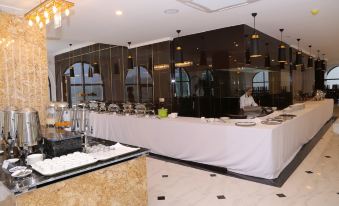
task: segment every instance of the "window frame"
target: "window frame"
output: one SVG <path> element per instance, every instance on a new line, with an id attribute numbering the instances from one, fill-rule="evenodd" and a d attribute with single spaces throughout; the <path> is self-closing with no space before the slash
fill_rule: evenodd
<path id="1" fill-rule="evenodd" d="M 265 75 L 266 77 L 265 72 L 267 72 L 267 74 L 268 72 L 267 77 L 269 74 L 268 71 L 262 71 L 255 73 L 255 74 L 252 79 L 252 88 L 258 88 L 253 85 L 256 84 L 263 84 L 263 87 L 269 89 L 269 76 L 267 80 L 266 81 Z M 259 73 L 263 73 L 263 78 L 262 80 L 264 81 L 254 81 L 254 80 L 258 74 L 261 74 Z"/>
<path id="2" fill-rule="evenodd" d="M 184 68 L 180 67 L 176 67 L 174 73 L 175 85 L 175 89 L 176 97 L 191 97 L 191 78 L 189 74 Z M 184 96 L 184 91 L 183 86 L 184 88 L 184 83 L 188 83 L 188 92 L 187 96 Z M 183 72 L 181 71 L 184 71 L 186 75 L 188 80 L 183 80 Z M 176 76 L 176 71 L 179 71 L 179 81 L 177 81 Z M 179 94 L 178 96 L 178 92 L 176 88 L 177 84 L 179 84 Z"/>
<path id="3" fill-rule="evenodd" d="M 101 86 L 102 88 L 102 95 L 100 100 L 98 99 L 95 101 L 105 101 L 104 82 L 101 73 L 97 75 L 100 75 L 101 83 L 89 83 L 85 81 L 85 66 L 83 65 L 87 64 L 94 72 L 94 67 L 89 62 L 83 61 L 77 61 L 79 62 L 74 62 L 71 66 L 67 67 L 64 71 L 63 74 L 66 78 L 65 79 L 64 84 L 67 88 L 68 92 L 66 90 L 67 96 L 67 100 L 70 106 L 73 104 L 72 99 L 73 98 L 72 93 L 72 87 L 77 87 L 81 86 L 82 90 L 82 93 L 85 93 L 86 89 L 86 87 L 91 86 Z M 81 64 L 81 77 L 82 83 L 72 83 L 71 78 L 69 75 L 70 74 L 66 74 L 72 66 L 76 65 L 77 64 Z M 81 96 L 79 101 L 82 102 L 91 101 L 86 98 L 88 96 L 86 95 L 82 96 Z"/>
<path id="4" fill-rule="evenodd" d="M 338 82 L 338 84 L 336 84 L 334 85 L 338 85 L 339 87 L 339 75 L 337 78 L 327 78 L 327 77 L 332 71 L 337 69 L 338 71 L 339 69 L 339 65 L 333 67 L 325 73 L 326 75 L 324 78 L 324 83 L 325 87 L 328 87 L 329 85 L 325 83 L 329 80 L 337 80 Z M 334 89 L 333 88 L 334 83 L 333 85 L 332 83 L 330 89 Z M 338 86 L 337 88 L 339 88 Z"/>
<path id="5" fill-rule="evenodd" d="M 154 83 L 154 79 L 152 75 L 149 71 L 145 65 L 138 65 L 133 68 L 133 69 L 137 69 L 137 74 L 136 72 L 137 77 L 136 79 L 136 83 L 126 83 L 127 76 L 129 71 L 127 71 L 125 79 L 124 88 L 124 92 L 127 92 L 127 88 L 131 86 L 133 87 L 137 87 L 137 93 L 136 91 L 137 99 L 136 103 L 148 103 L 153 101 L 154 89 L 153 91 Z M 147 100 L 145 102 L 141 101 L 143 100 L 142 92 L 142 88 L 151 88 L 152 90 L 152 99 L 151 101 Z M 147 73 L 151 79 L 151 83 L 141 83 L 141 68 L 145 69 L 147 72 Z M 128 100 L 129 99 L 125 100 L 128 101 Z"/>

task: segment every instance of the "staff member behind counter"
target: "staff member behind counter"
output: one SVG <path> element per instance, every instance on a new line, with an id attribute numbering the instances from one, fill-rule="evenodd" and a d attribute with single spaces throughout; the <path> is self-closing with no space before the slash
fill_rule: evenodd
<path id="1" fill-rule="evenodd" d="M 246 91 L 245 94 L 240 97 L 240 109 L 242 109 L 242 110 L 247 107 L 257 107 L 258 105 L 254 100 L 252 96 L 252 87 L 248 87 L 247 89 L 246 87 Z"/>

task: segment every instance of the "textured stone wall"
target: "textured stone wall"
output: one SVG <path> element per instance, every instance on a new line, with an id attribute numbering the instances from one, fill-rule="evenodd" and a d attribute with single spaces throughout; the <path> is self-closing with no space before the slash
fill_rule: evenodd
<path id="1" fill-rule="evenodd" d="M 44 124 L 45 118 L 45 105 L 49 102 L 48 89 L 48 69 L 46 43 L 46 33 L 45 29 L 40 29 L 36 26 L 30 27 L 24 18 L 2 12 L 0 12 L 0 110 L 8 106 L 17 106 L 18 108 L 31 107 L 38 110 L 41 123 Z"/>

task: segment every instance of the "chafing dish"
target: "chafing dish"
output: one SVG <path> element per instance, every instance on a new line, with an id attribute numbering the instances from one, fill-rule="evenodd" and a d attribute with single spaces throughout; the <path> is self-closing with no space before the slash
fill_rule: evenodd
<path id="1" fill-rule="evenodd" d="M 104 102 L 99 102 L 98 105 L 98 111 L 101 112 L 105 112 L 107 110 L 106 105 L 106 103 Z"/>
<path id="2" fill-rule="evenodd" d="M 139 103 L 135 105 L 135 114 L 140 115 L 146 115 L 146 109 L 147 111 L 146 106 L 147 105 Z"/>
<path id="3" fill-rule="evenodd" d="M 124 103 L 123 106 L 123 113 L 126 114 L 134 114 L 135 110 L 134 112 L 134 105 L 131 103 Z"/>
<path id="4" fill-rule="evenodd" d="M 107 110 L 109 111 L 107 112 L 111 112 L 120 113 L 121 111 L 121 109 L 119 105 L 117 104 L 112 103 L 112 104 L 109 105 Z"/>
<path id="5" fill-rule="evenodd" d="M 90 101 L 89 103 L 89 107 L 90 111 L 98 111 L 98 102 L 96 101 Z"/>
<path id="6" fill-rule="evenodd" d="M 316 90 L 315 95 L 313 99 L 316 101 L 320 101 L 324 99 L 325 99 L 326 93 L 326 92 L 320 90 Z"/>

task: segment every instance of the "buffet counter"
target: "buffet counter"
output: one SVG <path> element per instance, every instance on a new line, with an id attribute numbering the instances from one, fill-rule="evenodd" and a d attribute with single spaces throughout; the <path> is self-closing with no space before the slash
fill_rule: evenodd
<path id="1" fill-rule="evenodd" d="M 229 120 L 225 122 L 217 121 L 209 122 L 198 118 L 180 117 L 173 119 L 168 118 L 164 119 L 140 117 L 134 116 L 123 116 L 104 113 L 99 114 L 94 112 L 90 113 L 90 125 L 93 136 L 101 138 L 138 146 L 150 149 L 152 153 L 178 159 L 196 162 L 226 168 L 231 172 L 268 179 L 272 179 L 277 178 L 282 171 L 292 160 L 303 145 L 313 138 L 322 127 L 333 115 L 333 100 L 328 99 L 321 101 L 310 101 L 305 103 L 305 108 L 299 111 L 289 112 L 297 117 L 278 125 L 265 125 L 260 122 L 272 116 L 280 115 L 283 111 L 276 111 L 269 116 L 250 120 L 257 123 L 252 127 L 243 127 L 235 126 L 236 122 L 244 121 L 248 120 Z"/>
<path id="2" fill-rule="evenodd" d="M 137 150 L 105 160 L 96 162 L 92 164 L 58 174 L 49 176 L 43 175 L 35 171 L 27 177 L 19 178 L 12 177 L 8 169 L 0 169 L 0 180 L 4 186 L 14 194 L 17 206 L 28 206 L 65 205 L 69 206 L 76 205 L 131 205 L 135 204 L 140 205 L 147 205 L 147 196 L 146 154 L 148 154 L 148 149 L 138 148 Z M 88 145 L 112 145 L 116 142 L 96 138 L 88 137 Z M 10 167 L 21 165 L 25 166 L 24 162 L 21 160 Z M 5 160 L 5 156 L 1 154 L 0 159 L 1 164 Z"/>

